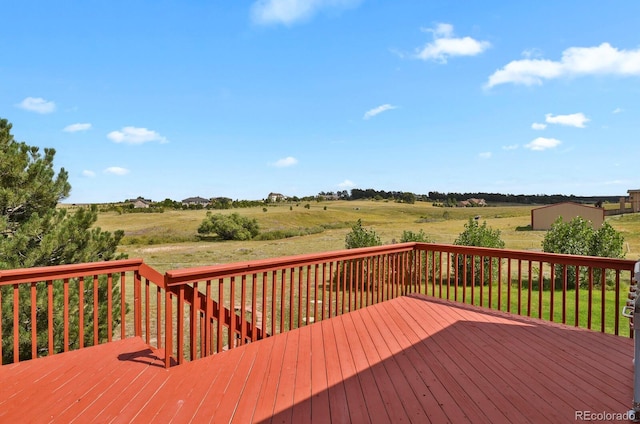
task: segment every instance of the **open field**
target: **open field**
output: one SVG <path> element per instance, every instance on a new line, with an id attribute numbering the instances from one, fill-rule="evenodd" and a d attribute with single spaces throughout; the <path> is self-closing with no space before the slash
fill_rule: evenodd
<path id="1" fill-rule="evenodd" d="M 531 206 L 492 206 L 481 208 L 449 208 L 433 207 L 431 203 L 419 202 L 413 205 L 381 201 L 329 201 L 317 203 L 313 202 L 308 209 L 302 204 L 283 204 L 268 207 L 265 213 L 262 207 L 216 211 L 212 212 L 227 214 L 235 212 L 257 220 L 263 233 L 268 231 L 315 228 L 322 231 L 311 235 L 276 240 L 258 241 L 200 241 L 197 236 L 197 228 L 206 215 L 206 210 L 168 211 L 161 213 L 150 213 L 118 214 L 114 212 L 100 213 L 97 226 L 109 231 L 120 229 L 125 231 L 124 244 L 119 248 L 132 258 L 139 257 L 161 272 L 171 269 L 241 261 L 265 258 L 343 249 L 345 236 L 357 219 L 361 219 L 365 227 L 376 231 L 385 245 L 400 240 L 404 230 L 418 231 L 422 230 L 436 243 L 453 243 L 469 218 L 479 215 L 480 222 L 486 221 L 488 226 L 500 230 L 502 238 L 509 249 L 540 250 L 545 231 L 529 231 Z M 626 258 L 634 260 L 640 258 L 640 213 L 608 217 L 608 222 L 625 237 Z"/>

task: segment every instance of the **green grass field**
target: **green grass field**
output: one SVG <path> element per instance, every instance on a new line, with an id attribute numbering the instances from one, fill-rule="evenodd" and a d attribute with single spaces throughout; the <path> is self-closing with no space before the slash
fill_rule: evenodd
<path id="1" fill-rule="evenodd" d="M 312 202 L 308 210 L 303 203 L 269 206 L 266 213 L 262 207 L 217 211 L 213 213 L 236 213 L 257 219 L 262 232 L 283 230 L 314 229 L 319 232 L 309 235 L 276 240 L 254 241 L 224 241 L 200 240 L 197 235 L 197 228 L 206 215 L 206 210 L 172 211 L 158 213 L 118 214 L 114 212 L 100 213 L 97 226 L 109 231 L 120 229 L 125 231 L 125 238 L 120 250 L 133 258 L 140 258 L 161 272 L 171 269 L 233 262 L 308 253 L 322 252 L 343 249 L 345 237 L 356 220 L 361 219 L 365 227 L 375 230 L 385 244 L 400 240 L 404 230 L 418 231 L 422 230 L 437 243 L 453 243 L 469 218 L 479 215 L 481 222 L 486 221 L 488 226 L 499 230 L 508 249 L 540 250 L 545 231 L 529 231 L 531 206 L 492 206 L 481 208 L 449 208 L 433 207 L 431 203 L 419 202 L 413 205 L 381 201 L 327 201 L 318 203 Z M 640 256 L 640 214 L 629 214 L 607 218 L 609 223 L 625 237 L 626 258 L 635 260 Z"/>

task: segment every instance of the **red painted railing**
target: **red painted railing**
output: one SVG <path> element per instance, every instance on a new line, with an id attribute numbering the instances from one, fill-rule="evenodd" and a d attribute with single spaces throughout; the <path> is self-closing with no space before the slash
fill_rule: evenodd
<path id="1" fill-rule="evenodd" d="M 41 268 L 0 271 L 0 303 L 4 326 L 0 326 L 4 352 L 16 361 L 48 355 L 133 336 L 141 337 L 152 347 L 165 350 L 165 366 L 207 356 L 408 293 L 418 293 L 616 334 L 629 324 L 620 318 L 620 310 L 625 303 L 635 261 L 627 260 L 421 243 L 406 243 L 383 246 L 169 271 L 163 275 L 149 267 L 139 259 Z M 120 288 L 115 299 L 113 287 Z"/>
<path id="2" fill-rule="evenodd" d="M 153 317 L 150 306 L 150 284 L 155 285 L 155 291 L 163 291 L 164 283 L 163 276 L 143 263 L 141 259 L 125 260 L 0 271 L 0 309 L 3 323 L 11 322 L 10 326 L 0 325 L 0 355 L 7 363 L 7 356 L 11 356 L 14 362 L 91 346 L 132 336 L 142 336 L 148 344 L 161 340 L 160 335 L 162 319 L 159 309 Z M 1 302 L 8 296 L 12 298 L 11 308 L 5 307 L 9 302 Z M 155 337 L 150 325 L 152 321 L 156 324 Z"/>

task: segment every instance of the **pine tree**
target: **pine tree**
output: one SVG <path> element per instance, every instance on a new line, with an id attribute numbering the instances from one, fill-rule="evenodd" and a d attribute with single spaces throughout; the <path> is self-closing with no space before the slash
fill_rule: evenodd
<path id="1" fill-rule="evenodd" d="M 68 174 L 63 168 L 56 174 L 53 164 L 55 150 L 45 148 L 42 153 L 39 148 L 15 141 L 11 133 L 12 125 L 5 119 L 0 119 L 0 269 L 24 268 L 120 259 L 124 255 L 116 255 L 116 249 L 123 235 L 122 231 L 111 233 L 93 227 L 97 219 L 97 210 L 96 206 L 76 208 L 74 212 L 58 207 L 58 203 L 69 195 L 71 187 L 68 181 Z M 20 359 L 31 358 L 31 327 L 36 324 L 38 335 L 38 349 L 47 347 L 47 295 L 44 283 L 37 283 L 37 315 L 35 323 L 31 321 L 30 287 L 21 284 L 19 295 Z M 13 300 L 12 287 L 2 287 L 2 324 L 3 362 L 11 362 L 13 357 Z M 57 290 L 63 283 L 57 280 L 54 284 L 54 344 L 56 352 L 63 351 L 62 290 Z M 87 279 L 84 288 L 85 340 L 91 345 L 93 338 L 93 279 Z M 69 304 L 77 309 L 70 311 L 70 349 L 78 345 L 78 285 L 75 281 L 70 284 Z M 106 336 L 106 309 L 102 306 L 99 315 L 99 337 L 103 340 Z M 105 305 L 108 293 L 106 284 L 99 282 L 99 305 Z M 116 300 L 119 295 L 119 288 L 114 283 L 112 295 Z M 115 320 L 120 316 L 118 304 L 112 312 Z"/>

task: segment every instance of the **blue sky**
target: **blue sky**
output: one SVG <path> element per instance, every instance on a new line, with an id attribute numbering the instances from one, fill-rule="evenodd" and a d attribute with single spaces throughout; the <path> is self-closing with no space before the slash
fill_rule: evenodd
<path id="1" fill-rule="evenodd" d="M 73 192 L 66 202 L 108 202 L 143 196 L 154 200 L 225 196 L 235 199 L 263 199 L 270 191 L 299 196 L 356 188 L 415 192 L 491 192 L 523 194 L 623 195 L 640 186 L 640 59 L 639 2 L 635 0 L 608 2 L 587 0 L 554 2 L 373 0 L 151 1 L 23 1 L 3 4 L 3 24 L 0 28 L 0 116 L 12 122 L 15 138 L 28 144 L 57 149 L 56 166 L 67 169 Z"/>

